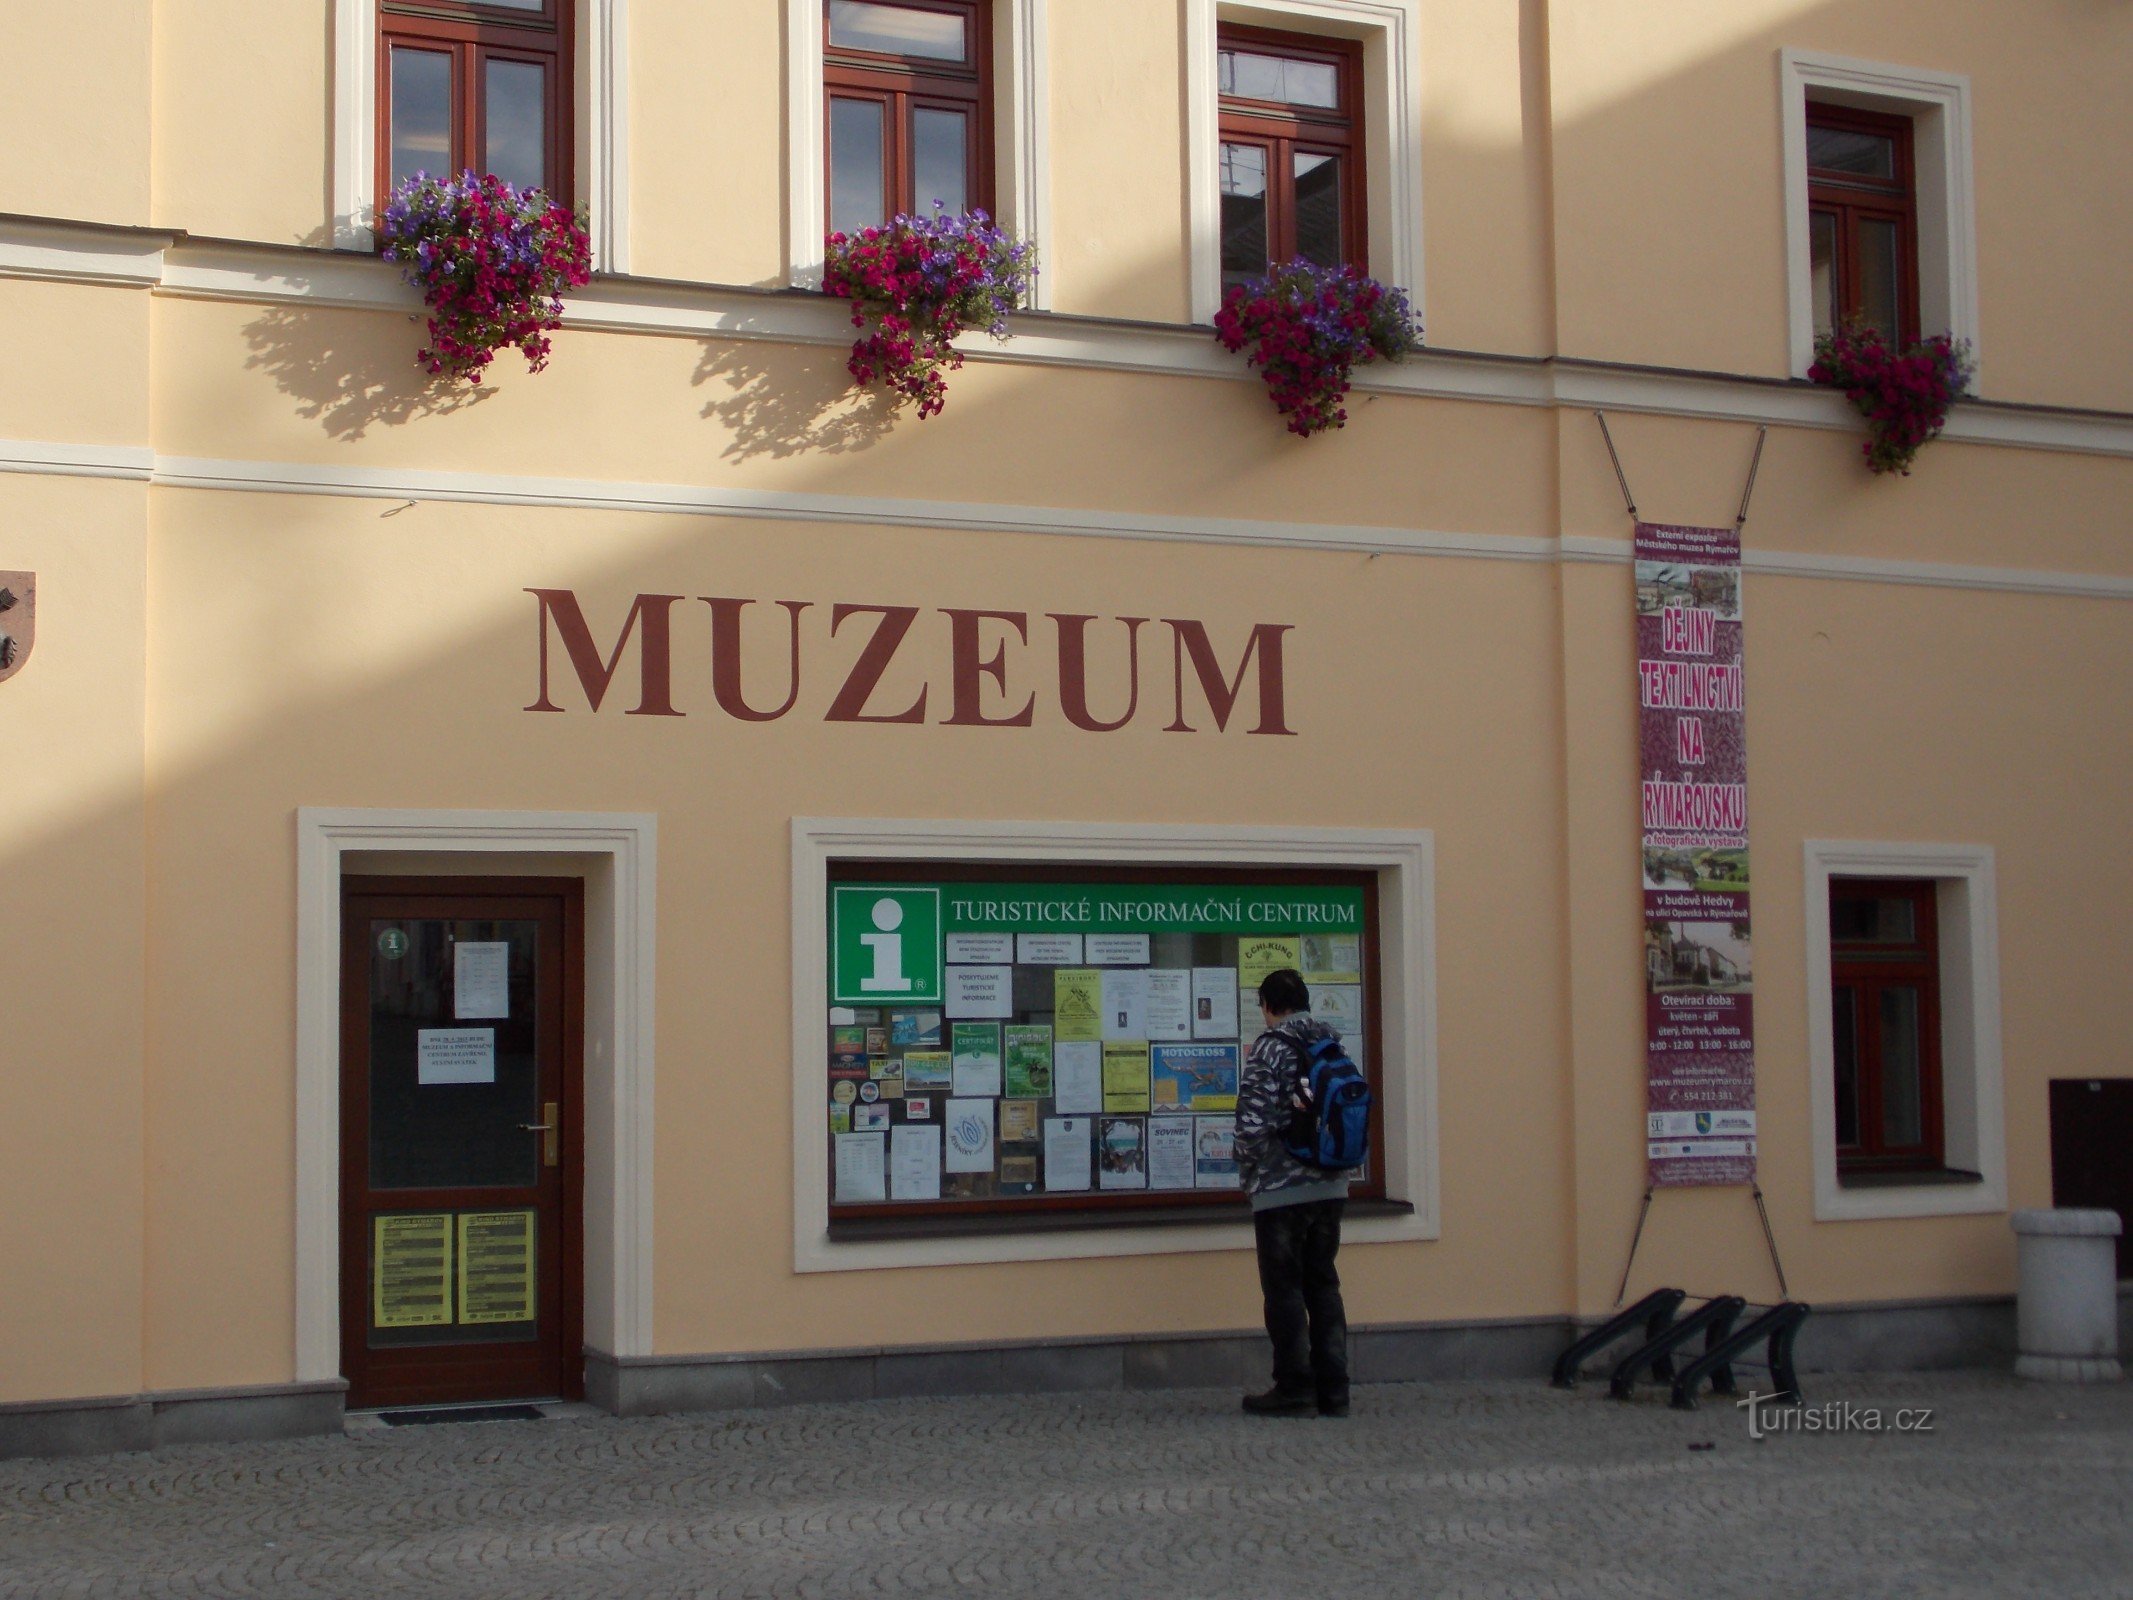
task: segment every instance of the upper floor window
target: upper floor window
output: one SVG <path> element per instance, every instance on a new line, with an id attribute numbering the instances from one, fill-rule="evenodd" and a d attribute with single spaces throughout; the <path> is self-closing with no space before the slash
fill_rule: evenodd
<path id="1" fill-rule="evenodd" d="M 1912 122 L 1904 117 L 1812 102 L 1806 108 L 1809 238 L 1815 330 L 1818 335 L 1852 324 L 1873 328 L 1893 347 L 1908 346 L 1919 339 L 1919 280 Z"/>
<path id="2" fill-rule="evenodd" d="M 378 70 L 379 80 L 378 192 L 381 196 L 418 171 L 446 177 L 467 169 L 494 174 L 514 184 L 543 188 L 560 203 L 571 204 L 570 139 L 572 0 L 427 0 L 420 6 L 385 0 L 379 9 Z"/>
<path id="3" fill-rule="evenodd" d="M 1939 945 L 1935 879 L 1831 878 L 1829 915 L 1837 1154 L 1839 1174 L 1942 1167 L 1943 1162 Z"/>
<path id="4" fill-rule="evenodd" d="M 1366 265 L 1359 45 L 1346 41 L 1224 26 L 1217 31 L 1218 143 L 1222 282 L 1227 285 L 1258 277 L 1272 264 L 1302 258 L 1321 265 Z"/>
<path id="5" fill-rule="evenodd" d="M 926 214 L 938 203 L 952 214 L 975 208 L 992 209 L 989 6 L 981 0 L 827 0 L 824 10 L 824 75 L 830 230 L 846 233 L 883 223 L 894 213 Z"/>

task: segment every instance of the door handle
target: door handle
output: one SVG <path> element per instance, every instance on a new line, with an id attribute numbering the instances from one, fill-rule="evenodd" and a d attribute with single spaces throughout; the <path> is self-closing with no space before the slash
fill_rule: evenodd
<path id="1" fill-rule="evenodd" d="M 556 1167 L 559 1161 L 559 1102 L 542 1102 L 542 1122 L 518 1125 L 521 1131 L 536 1131 L 543 1133 L 542 1150 L 544 1167 Z"/>

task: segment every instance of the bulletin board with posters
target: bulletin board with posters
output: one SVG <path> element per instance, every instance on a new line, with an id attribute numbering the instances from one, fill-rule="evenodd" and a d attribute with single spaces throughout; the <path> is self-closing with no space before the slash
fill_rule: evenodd
<path id="1" fill-rule="evenodd" d="M 832 1222 L 901 1217 L 1243 1207 L 1232 1143 L 1239 1071 L 1262 1024 L 1255 991 L 1266 972 L 1291 966 L 1305 975 L 1315 1014 L 1338 1030 L 1364 1074 L 1375 1083 L 1382 1069 L 1375 873 L 1255 869 L 1009 868 L 873 861 L 831 863 L 827 907 L 829 991 L 823 1008 L 824 1097 Z M 1382 1168 L 1366 1167 L 1350 1190 L 1357 1199 L 1383 1196 Z"/>

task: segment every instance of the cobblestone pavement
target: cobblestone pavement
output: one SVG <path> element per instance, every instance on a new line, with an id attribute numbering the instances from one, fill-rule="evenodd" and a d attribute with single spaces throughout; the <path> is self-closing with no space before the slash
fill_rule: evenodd
<path id="1" fill-rule="evenodd" d="M 603 1418 L 377 1429 L 334 1438 L 56 1461 L 0 1461 L 0 1596 L 511 1596 L 797 1596 L 1198 1597 L 1339 1600 L 1354 1596 L 2133 1595 L 2133 1386 L 2045 1387 L 1969 1373 L 1818 1379 L 1810 1397 L 1862 1407 L 1933 1407 L 1933 1432 L 1749 1437 L 1744 1414 L 1720 1400 L 1693 1414 L 1533 1386 L 1476 1383 L 1362 1387 L 1349 1421 L 1246 1419 L 1231 1394 L 1211 1391 L 899 1401 L 625 1421 Z"/>

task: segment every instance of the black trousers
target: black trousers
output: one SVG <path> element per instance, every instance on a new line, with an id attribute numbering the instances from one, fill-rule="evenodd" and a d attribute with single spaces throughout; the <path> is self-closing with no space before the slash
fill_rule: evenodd
<path id="1" fill-rule="evenodd" d="M 1273 1345 L 1273 1377 L 1277 1389 L 1294 1394 L 1314 1394 L 1321 1403 L 1344 1401 L 1348 1398 L 1347 1325 L 1335 1262 L 1345 1201 L 1333 1199 L 1261 1210 L 1253 1214 L 1266 1327 Z"/>

